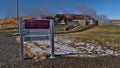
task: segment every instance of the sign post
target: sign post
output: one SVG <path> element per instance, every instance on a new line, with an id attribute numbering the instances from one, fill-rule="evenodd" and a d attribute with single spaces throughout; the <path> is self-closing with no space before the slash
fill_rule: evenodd
<path id="1" fill-rule="evenodd" d="M 20 60 L 24 60 L 24 45 L 23 47 L 24 43 L 23 41 L 28 41 L 43 40 L 50 40 L 51 44 L 51 57 L 49 58 L 54 58 L 55 57 L 54 52 L 54 21 L 52 20 L 23 20 L 25 21 L 20 20 Z"/>
<path id="2" fill-rule="evenodd" d="M 51 20 L 51 27 L 52 25 L 51 30 L 51 39 L 50 37 L 51 43 L 51 57 L 49 58 L 54 58 L 55 57 L 54 52 L 54 22 L 55 21 Z"/>
<path id="3" fill-rule="evenodd" d="M 23 23 L 21 19 L 20 20 L 20 26 L 19 24 L 20 30 L 19 28 L 20 34 L 20 60 L 24 60 L 24 52 L 23 48 L 24 50 L 23 41 Z"/>

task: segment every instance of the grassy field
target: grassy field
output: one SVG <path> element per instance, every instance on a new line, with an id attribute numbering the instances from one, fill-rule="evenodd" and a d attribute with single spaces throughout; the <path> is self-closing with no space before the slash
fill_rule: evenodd
<path id="1" fill-rule="evenodd" d="M 114 26 L 108 25 L 110 26 L 96 26 L 85 31 L 74 33 L 67 34 L 68 35 L 66 36 L 66 34 L 62 34 L 60 34 L 67 37 L 67 36 L 68 36 L 74 39 L 81 41 L 87 42 L 100 44 L 106 46 L 107 46 L 112 49 L 116 48 L 117 52 L 119 50 L 120 52 L 120 26 Z M 68 32 L 66 31 L 65 31 L 66 25 L 62 25 L 58 26 L 55 26 L 55 33 L 60 32 Z M 1 29 L 0 32 L 4 32 L 17 31 L 17 29 L 13 28 L 9 28 L 7 29 Z M 89 27 L 87 26 L 78 26 L 74 28 L 70 31 L 77 31 L 86 27 Z"/>
<path id="2" fill-rule="evenodd" d="M 69 33 L 76 32 L 87 27 L 90 27 L 88 26 L 83 25 L 81 26 L 77 26 L 72 29 L 68 31 L 65 30 L 67 26 L 68 25 L 59 25 L 55 26 L 55 33 L 67 33 L 71 32 Z"/>
<path id="3" fill-rule="evenodd" d="M 6 28 L 4 29 L 0 29 L 0 32 L 9 32 L 14 31 L 18 31 L 17 28 Z"/>
<path id="4" fill-rule="evenodd" d="M 55 33 L 60 32 L 66 32 L 65 29 L 67 26 L 65 25 L 59 25 L 55 26 Z"/>
<path id="5" fill-rule="evenodd" d="M 72 29 L 71 31 L 77 31 L 86 27 L 88 26 L 82 25 L 82 26 L 78 26 Z"/>
<path id="6" fill-rule="evenodd" d="M 115 51 L 120 52 L 120 26 L 106 25 L 104 26 L 96 26 L 85 31 L 75 33 L 65 34 L 60 34 L 63 36 L 68 37 L 81 41 L 93 43 L 103 45 L 101 46 L 105 46 L 110 49 Z M 64 32 L 65 30 L 64 31 L 65 26 L 61 26 L 63 27 L 56 27 L 55 32 Z M 74 28 L 70 31 L 77 31 L 86 27 L 89 27 L 87 26 L 78 26 Z"/>
<path id="7" fill-rule="evenodd" d="M 99 44 L 105 46 L 106 46 L 110 49 L 117 51 L 119 51 L 120 53 L 120 27 L 118 26 L 97 26 L 95 27 L 90 29 L 82 32 L 80 32 L 69 34 L 70 37 L 77 40 L 82 41 L 93 43 Z M 67 35 L 68 37 L 68 34 Z"/>
<path id="8" fill-rule="evenodd" d="M 96 26 L 94 27 L 89 29 L 85 31 L 74 33 L 66 34 L 71 37 L 71 34 L 73 39 L 74 37 L 74 39 L 87 42 L 96 43 L 108 46 L 119 47 L 120 45 L 120 26 Z M 59 26 L 55 26 L 55 33 L 60 32 L 66 32 L 65 29 L 66 25 L 61 25 Z M 17 31 L 17 29 L 15 28 L 9 28 L 7 29 L 1 29 L 0 32 L 6 32 Z M 74 28 L 70 31 L 77 31 L 86 27 L 89 27 L 87 26 L 78 26 Z M 64 35 L 66 35 L 65 33 Z"/>

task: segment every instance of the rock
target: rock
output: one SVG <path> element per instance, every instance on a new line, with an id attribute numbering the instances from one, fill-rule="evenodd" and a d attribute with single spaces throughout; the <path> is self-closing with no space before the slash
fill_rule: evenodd
<path id="1" fill-rule="evenodd" d="M 34 57 L 35 62 L 36 61 L 45 60 L 47 57 L 42 54 L 36 54 Z"/>
<path id="2" fill-rule="evenodd" d="M 38 57 L 36 56 L 35 55 L 34 60 L 38 60 Z"/>
<path id="3" fill-rule="evenodd" d="M 42 55 L 40 58 L 40 60 L 45 60 L 46 58 L 46 57 Z"/>
<path id="4" fill-rule="evenodd" d="M 20 38 L 18 37 L 17 36 L 16 40 L 19 44 L 20 41 Z"/>
<path id="5" fill-rule="evenodd" d="M 46 57 L 50 57 L 50 55 L 51 54 L 47 53 L 42 54 Z"/>

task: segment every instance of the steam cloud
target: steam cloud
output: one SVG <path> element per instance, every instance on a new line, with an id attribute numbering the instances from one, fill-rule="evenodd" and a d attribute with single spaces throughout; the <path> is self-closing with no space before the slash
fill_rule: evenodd
<path id="1" fill-rule="evenodd" d="M 103 25 L 109 24 L 109 19 L 107 19 L 106 15 L 97 15 L 96 11 L 95 10 L 90 8 L 86 6 L 81 5 L 83 6 L 79 5 L 76 7 L 70 9 L 72 10 L 69 11 L 64 8 L 64 10 L 62 12 L 65 14 L 72 14 L 76 11 L 80 13 L 81 14 L 82 12 L 83 15 L 87 15 L 91 17 L 93 19 L 98 21 L 98 24 Z M 51 10 L 52 9 L 49 9 L 48 5 L 47 7 L 43 7 L 43 8 L 38 10 L 38 11 L 31 13 L 29 14 L 32 15 L 34 17 L 38 18 L 42 18 L 42 19 L 46 17 L 47 16 L 55 17 L 54 16 L 56 15 L 54 14 L 58 14 L 56 12 Z M 61 7 L 65 6 L 66 0 L 58 0 L 60 3 Z M 49 0 L 47 1 L 51 1 L 53 0 Z M 76 8 L 77 8 L 77 9 L 76 10 Z"/>
<path id="2" fill-rule="evenodd" d="M 81 10 L 84 15 L 88 15 L 94 19 L 94 20 L 98 20 L 99 25 L 108 25 L 109 23 L 109 19 L 106 18 L 106 15 L 97 15 L 96 11 L 86 6 L 77 6 L 77 10 L 81 12 Z"/>
<path id="3" fill-rule="evenodd" d="M 35 18 L 44 19 L 48 16 L 53 17 L 55 16 L 56 12 L 49 9 L 50 8 L 45 7 L 44 8 L 37 11 L 35 11 L 29 14 L 31 16 Z"/>

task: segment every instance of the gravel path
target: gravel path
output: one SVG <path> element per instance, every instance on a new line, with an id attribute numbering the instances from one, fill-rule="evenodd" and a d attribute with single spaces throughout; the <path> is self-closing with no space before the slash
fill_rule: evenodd
<path id="1" fill-rule="evenodd" d="M 12 37 L 12 33 L 14 32 L 0 32 L 0 68 L 120 68 L 120 57 L 118 56 L 119 57 L 109 56 L 103 57 L 91 58 L 83 57 L 85 58 L 75 57 L 58 57 L 54 59 L 49 59 L 49 58 L 43 61 L 34 61 L 33 59 L 22 61 L 19 60 L 19 44 L 15 41 L 15 37 Z"/>

